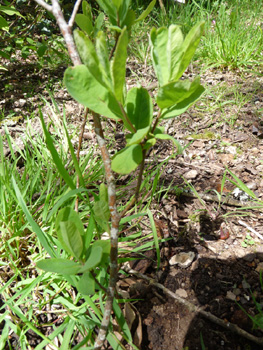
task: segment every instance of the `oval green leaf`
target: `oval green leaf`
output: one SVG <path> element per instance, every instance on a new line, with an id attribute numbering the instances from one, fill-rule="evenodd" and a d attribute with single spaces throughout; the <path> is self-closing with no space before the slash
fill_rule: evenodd
<path id="1" fill-rule="evenodd" d="M 91 110 L 105 117 L 117 120 L 122 119 L 122 113 L 118 102 L 112 93 L 97 81 L 85 65 L 80 65 L 68 68 L 65 72 L 64 81 L 68 91 L 73 98 L 77 101 Z"/>
<path id="2" fill-rule="evenodd" d="M 152 120 L 153 116 L 153 107 L 151 98 L 148 91 L 144 88 L 140 87 L 141 88 L 135 87 L 128 91 L 125 103 L 125 107 L 127 115 L 129 119 L 135 128 L 136 130 L 143 129 L 151 125 Z"/>
<path id="3" fill-rule="evenodd" d="M 141 163 L 143 158 L 142 153 L 142 149 L 141 145 L 139 145 L 135 144 L 127 147 L 122 150 L 115 155 L 112 160 L 112 170 L 117 173 L 122 174 L 128 174 L 137 168 L 137 166 Z"/>
<path id="4" fill-rule="evenodd" d="M 48 272 L 58 273 L 64 275 L 73 275 L 78 274 L 81 268 L 81 266 L 77 263 L 76 262 L 65 259 L 57 258 L 59 259 L 53 258 L 51 259 L 47 259 L 41 260 L 36 263 L 36 266 L 41 269 Z"/>

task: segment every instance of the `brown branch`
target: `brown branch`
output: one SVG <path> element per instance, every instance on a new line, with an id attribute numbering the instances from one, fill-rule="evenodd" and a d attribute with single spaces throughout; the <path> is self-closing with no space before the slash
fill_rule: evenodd
<path id="1" fill-rule="evenodd" d="M 109 206 L 111 217 L 111 226 L 110 237 L 111 241 L 110 264 L 110 278 L 108 287 L 107 292 L 107 299 L 105 304 L 104 313 L 99 332 L 96 341 L 94 345 L 94 350 L 100 350 L 106 338 L 107 333 L 111 314 L 114 295 L 118 272 L 118 242 L 119 222 L 119 218 L 117 210 L 116 201 L 116 194 L 115 181 L 113 173 L 111 169 L 111 162 L 104 137 L 99 114 L 92 112 L 95 129 L 95 131 L 100 149 L 105 169 L 105 174 L 108 188 Z"/>
<path id="2" fill-rule="evenodd" d="M 52 0 L 52 6 L 47 4 L 45 1 L 41 0 L 35 0 L 37 3 L 53 14 L 56 19 L 57 23 L 65 41 L 69 55 L 74 66 L 79 65 L 80 65 L 81 61 L 73 39 L 71 28 L 67 23 L 65 20 L 60 6 L 58 0 Z"/>
<path id="3" fill-rule="evenodd" d="M 200 307 L 195 305 L 187 300 L 180 297 L 164 286 L 153 279 L 145 275 L 138 272 L 127 267 L 124 267 L 123 270 L 128 273 L 137 276 L 137 277 L 146 281 L 151 285 L 161 289 L 164 293 L 180 303 L 187 307 L 190 312 L 198 313 L 207 319 L 218 325 L 239 335 L 257 344 L 263 345 L 263 337 L 256 337 L 242 329 L 236 325 L 230 322 L 226 322 L 215 316 L 209 312 L 205 311 Z"/>
<path id="4" fill-rule="evenodd" d="M 56 19 L 57 23 L 64 38 L 70 58 L 71 58 L 73 65 L 79 65 L 82 63 L 81 62 L 75 43 L 73 39 L 71 28 L 66 22 L 65 20 L 60 6 L 58 0 L 52 0 L 52 12 Z"/>
<path id="5" fill-rule="evenodd" d="M 52 6 L 48 4 L 43 0 L 35 0 L 38 4 L 44 8 L 49 12 L 52 12 Z"/>

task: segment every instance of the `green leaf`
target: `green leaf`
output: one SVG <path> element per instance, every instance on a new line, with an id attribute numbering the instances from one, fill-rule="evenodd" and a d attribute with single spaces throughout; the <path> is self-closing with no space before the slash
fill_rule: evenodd
<path id="1" fill-rule="evenodd" d="M 188 66 L 193 56 L 200 41 L 202 35 L 204 31 L 204 22 L 199 22 L 201 23 L 198 23 L 190 30 L 185 39 L 181 49 L 184 53 L 181 59 L 180 65 L 178 66 L 177 71 L 177 73 L 174 69 L 173 75 L 173 79 L 176 80 L 180 78 Z"/>
<path id="2" fill-rule="evenodd" d="M 102 27 L 105 20 L 104 15 L 103 13 L 100 13 L 97 17 L 94 24 L 94 37 L 96 37 L 98 32 L 100 31 Z"/>
<path id="3" fill-rule="evenodd" d="M 168 107 L 170 108 L 164 109 L 162 111 L 161 118 L 164 119 L 174 118 L 175 117 L 182 114 L 183 113 L 195 102 L 199 99 L 205 90 L 203 87 L 203 86 L 200 85 L 194 92 L 193 94 L 186 99 L 179 103 L 174 106 Z"/>
<path id="4" fill-rule="evenodd" d="M 132 136 L 127 143 L 127 146 L 134 145 L 132 144 L 137 144 L 141 143 L 144 138 L 145 138 L 149 131 L 150 127 L 151 126 L 147 126 L 147 127 L 143 129 L 139 129 L 135 134 L 132 134 Z"/>
<path id="5" fill-rule="evenodd" d="M 138 18 L 137 18 L 135 22 L 138 22 L 143 20 L 147 17 L 154 7 L 156 2 L 156 0 L 153 0 L 153 2 L 152 0 L 148 6 L 145 11 L 144 10 Z"/>
<path id="6" fill-rule="evenodd" d="M 110 217 L 110 215 L 109 206 L 107 201 L 100 200 L 96 202 L 95 201 L 93 208 L 94 212 L 94 216 L 97 222 L 98 219 L 98 224 L 100 220 L 108 222 Z"/>
<path id="7" fill-rule="evenodd" d="M 163 27 L 156 29 L 157 28 L 152 28 L 150 35 L 151 50 L 151 54 L 153 66 L 158 80 L 159 85 L 161 86 L 165 84 L 169 81 L 169 68 L 167 58 L 167 49 L 168 33 L 168 29 L 164 27 Z"/>
<path id="8" fill-rule="evenodd" d="M 91 295 L 95 294 L 95 283 L 94 279 L 90 273 L 86 273 L 81 276 L 79 281 L 78 281 L 76 286 L 80 294 L 81 293 L 83 295 Z"/>
<path id="9" fill-rule="evenodd" d="M 122 5 L 123 1 L 124 0 L 112 0 L 113 3 L 118 10 L 120 9 L 118 8 Z"/>
<path id="10" fill-rule="evenodd" d="M 85 0 L 83 0 L 82 3 L 82 11 L 85 16 L 88 16 L 89 20 L 92 21 L 92 11 L 91 7 L 87 1 Z"/>
<path id="11" fill-rule="evenodd" d="M 48 272 L 58 273 L 64 275 L 73 275 L 78 274 L 80 269 L 81 269 L 81 265 L 73 261 L 65 259 L 59 258 L 53 258 L 51 259 L 45 259 L 41 260 L 36 263 L 36 266 L 41 269 Z"/>
<path id="12" fill-rule="evenodd" d="M 151 98 L 147 90 L 141 87 L 134 87 L 128 91 L 125 103 L 125 107 L 127 115 L 129 119 L 135 128 L 136 130 L 143 129 L 151 125 L 152 120 L 153 116 L 153 107 Z"/>
<path id="13" fill-rule="evenodd" d="M 184 53 L 182 50 L 182 46 L 184 39 L 182 32 L 179 26 L 177 25 L 170 25 L 168 29 L 167 51 L 167 61 L 169 73 L 169 81 L 173 81 L 177 80 L 176 78 L 176 74 L 178 71 L 178 67 L 181 61 L 182 57 Z"/>
<path id="14" fill-rule="evenodd" d="M 136 15 L 134 11 L 131 9 L 129 9 L 126 16 L 124 20 L 121 24 L 121 28 L 122 27 L 126 26 L 129 33 L 131 30 L 132 26 L 135 22 Z"/>
<path id="15" fill-rule="evenodd" d="M 132 10 L 129 10 L 131 0 L 121 0 L 121 4 L 118 10 L 118 14 L 119 22 L 122 29 L 126 24 L 128 13 Z"/>
<path id="16" fill-rule="evenodd" d="M 98 240 L 94 242 L 92 246 L 93 248 L 97 247 L 101 247 L 103 253 L 100 265 L 104 263 L 107 264 L 109 260 L 109 257 L 111 249 L 111 244 L 110 240 Z"/>
<path id="17" fill-rule="evenodd" d="M 100 64 L 105 73 L 106 78 L 107 76 L 107 81 L 113 92 L 111 75 L 109 57 L 109 55 L 107 47 L 106 40 L 104 32 L 100 31 L 101 32 L 98 32 L 96 39 L 96 46 L 97 56 Z"/>
<path id="18" fill-rule="evenodd" d="M 71 207 L 66 207 L 59 211 L 56 221 L 56 225 L 55 225 L 58 237 L 58 239 L 65 250 L 70 254 L 78 259 L 80 259 L 82 255 L 83 249 L 83 241 L 82 237 L 84 234 L 84 228 L 82 223 L 79 217 L 77 212 L 75 212 Z"/>
<path id="19" fill-rule="evenodd" d="M 101 183 L 100 186 L 99 192 L 99 196 L 100 200 L 107 202 L 108 202 L 108 191 L 107 186 L 103 183 Z"/>
<path id="20" fill-rule="evenodd" d="M 125 81 L 126 69 L 127 50 L 128 42 L 128 36 L 126 26 L 122 31 L 121 35 L 119 37 L 117 44 L 111 69 L 113 85 L 115 94 L 117 100 L 123 103 L 123 93 Z"/>
<path id="21" fill-rule="evenodd" d="M 60 229 L 58 232 L 58 236 L 59 240 L 62 245 L 67 251 L 70 254 L 78 259 L 80 259 L 83 251 L 83 243 L 82 238 L 74 222 L 70 221 L 61 221 L 59 224 Z"/>
<path id="22" fill-rule="evenodd" d="M 86 32 L 90 36 L 93 31 L 94 30 L 93 25 L 88 16 L 87 16 L 83 14 L 77 14 L 75 18 L 75 21 L 76 23 L 82 31 Z"/>
<path id="23" fill-rule="evenodd" d="M 198 77 L 191 82 L 190 80 L 181 80 L 176 82 L 172 82 L 166 85 L 164 85 L 159 88 L 157 96 L 156 101 L 160 109 L 168 108 L 176 104 L 177 104 L 191 96 L 196 90 L 200 88 L 200 78 Z"/>
<path id="24" fill-rule="evenodd" d="M 87 260 L 83 266 L 82 266 L 80 271 L 78 272 L 80 273 L 87 272 L 87 271 L 95 268 L 100 262 L 102 258 L 103 251 L 102 247 L 98 246 L 94 246 L 92 245 L 89 249 L 90 254 Z"/>
<path id="25" fill-rule="evenodd" d="M 71 189 L 75 189 L 76 187 L 72 179 L 69 174 L 65 168 L 61 159 L 59 156 L 57 151 L 54 145 L 52 138 L 46 128 L 42 112 L 40 109 L 40 118 L 42 126 L 46 140 L 47 148 L 48 148 L 50 152 L 57 169 L 59 173 L 62 177 L 66 183 Z"/>
<path id="26" fill-rule="evenodd" d="M 89 38 L 89 37 L 79 30 L 75 30 L 74 33 L 74 39 L 80 55 L 82 61 L 87 67 L 89 71 L 94 77 L 98 82 L 106 88 L 111 87 L 111 84 L 106 75 L 103 68 L 100 63 L 99 59 L 95 50 L 94 44 L 92 42 Z"/>
<path id="27" fill-rule="evenodd" d="M 118 22 L 117 9 L 113 2 L 108 0 L 97 0 L 97 2 L 101 8 L 107 15 L 108 16 L 110 21 L 112 25 L 117 25 Z"/>
<path id="28" fill-rule="evenodd" d="M 0 29 L 7 31 L 9 30 L 9 24 L 1 15 L 0 17 Z"/>
<path id="29" fill-rule="evenodd" d="M 156 143 L 156 138 L 152 138 L 148 139 L 144 145 L 143 149 L 147 150 L 154 146 Z"/>
<path id="30" fill-rule="evenodd" d="M 116 99 L 113 94 L 96 80 L 85 65 L 79 65 L 77 66 L 68 68 L 65 73 L 64 77 L 64 81 L 68 91 L 73 98 L 80 103 L 87 107 L 91 110 L 105 117 L 117 120 L 122 119 L 122 113 L 119 105 Z"/>
<path id="31" fill-rule="evenodd" d="M 14 14 L 24 18 L 19 11 L 14 8 L 16 7 L 10 6 L 0 6 L 0 11 L 6 14 L 11 16 L 14 15 Z"/>
<path id="32" fill-rule="evenodd" d="M 114 156 L 112 160 L 112 170 L 120 174 L 128 174 L 137 168 L 137 166 L 141 163 L 143 158 L 142 153 L 142 147 L 139 145 L 135 144 L 125 148 L 114 155 Z"/>
<path id="33" fill-rule="evenodd" d="M 83 224 L 80 218 L 78 213 L 70 207 L 66 207 L 62 209 L 61 209 L 58 214 L 57 216 L 56 223 L 56 230 L 59 230 L 59 222 L 62 221 L 70 221 L 74 222 L 81 236 L 84 236 L 85 233 Z"/>
<path id="34" fill-rule="evenodd" d="M 166 134 L 155 134 L 155 138 L 157 139 L 164 140 L 169 140 L 173 141 L 173 142 L 177 148 L 177 154 L 181 154 L 183 150 L 181 145 L 179 141 L 174 138 L 170 135 Z"/>
<path id="35" fill-rule="evenodd" d="M 104 231 L 109 232 L 110 228 L 109 225 L 110 213 L 109 206 L 107 201 L 100 200 L 96 202 L 95 202 L 93 207 L 94 217 L 94 218 L 98 224 Z"/>

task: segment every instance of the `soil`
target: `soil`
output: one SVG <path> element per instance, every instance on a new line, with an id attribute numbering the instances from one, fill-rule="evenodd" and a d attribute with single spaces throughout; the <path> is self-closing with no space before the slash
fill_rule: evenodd
<path id="1" fill-rule="evenodd" d="M 180 141 L 185 149 L 181 155 L 174 156 L 174 149 L 170 142 L 157 143 L 147 160 L 147 165 L 154 167 L 167 159 L 160 178 L 160 188 L 170 188 L 156 201 L 152 201 L 151 208 L 160 238 L 167 239 L 161 246 L 161 266 L 157 268 L 155 250 L 147 251 L 144 259 L 139 259 L 130 267 L 151 277 L 176 294 L 216 316 L 227 323 L 231 322 L 254 336 L 263 338 L 263 331 L 255 328 L 250 317 L 258 314 L 256 303 L 259 309 L 263 307 L 263 295 L 259 272 L 263 270 L 263 218 L 262 209 L 250 208 L 255 204 L 244 192 L 239 194 L 229 172 L 224 180 L 226 167 L 235 175 L 263 202 L 263 120 L 261 110 L 263 106 L 263 77 L 252 72 L 210 69 L 200 72 L 197 64 L 184 74 L 184 78 L 192 78 L 199 73 L 207 91 L 204 98 L 179 118 L 167 120 L 163 123 L 168 133 Z M 132 276 L 129 283 L 121 278 L 119 287 L 128 291 L 130 297 L 140 300 L 131 304 L 137 318 L 130 325 L 138 346 L 144 350 L 197 350 L 202 349 L 215 350 L 259 350 L 263 347 L 208 320 L 167 295 L 163 291 Z M 82 110 L 68 95 L 60 83 L 64 67 L 54 71 L 52 81 L 46 70 L 37 71 L 37 66 L 11 66 L 8 72 L 1 72 L 0 88 L 4 93 L 0 100 L 6 118 L 2 121 L 1 132 L 3 136 L 5 124 L 12 135 L 18 140 L 26 125 L 28 119 L 41 103 L 40 94 L 50 101 L 46 86 L 49 82 L 55 91 L 55 98 L 60 109 L 65 105 L 68 120 L 78 127 L 81 123 Z M 143 87 L 155 82 L 153 72 L 137 62 L 130 62 L 127 77 L 129 87 L 136 85 L 136 79 L 141 75 Z M 181 252 L 194 252 L 194 261 L 186 268 L 169 264 L 170 258 Z M 123 147 L 124 137 L 120 128 L 108 137 L 114 137 L 118 148 Z M 88 124 L 85 138 L 94 140 L 94 136 Z M 32 332 L 32 347 L 39 343 L 38 337 Z M 18 346 L 17 339 L 13 339 L 14 349 Z M 37 119 L 32 121 L 38 131 Z M 186 182 L 195 187 L 191 191 Z M 88 142 L 84 141 L 83 148 L 88 147 Z M 5 150 L 8 157 L 8 146 Z M 125 178 L 119 183 L 125 183 Z"/>

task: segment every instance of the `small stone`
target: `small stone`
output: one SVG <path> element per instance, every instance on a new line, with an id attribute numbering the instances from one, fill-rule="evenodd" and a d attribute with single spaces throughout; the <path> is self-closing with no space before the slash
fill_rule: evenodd
<path id="1" fill-rule="evenodd" d="M 250 182 L 246 184 L 247 187 L 252 190 L 256 190 L 258 187 L 256 183 L 254 182 Z"/>
<path id="2" fill-rule="evenodd" d="M 186 268 L 190 266 L 192 263 L 194 259 L 195 255 L 195 253 L 190 251 L 191 252 L 182 252 L 173 256 L 169 261 L 170 266 L 171 265 L 175 265 L 178 264 L 178 266 L 182 268 Z"/>
<path id="3" fill-rule="evenodd" d="M 196 170 L 192 170 L 188 171 L 188 172 L 184 174 L 184 176 L 187 180 L 194 179 L 197 177 L 198 173 Z"/>
<path id="4" fill-rule="evenodd" d="M 250 284 L 248 283 L 244 280 L 243 279 L 242 284 L 243 289 L 247 289 L 251 288 Z"/>
<path id="5" fill-rule="evenodd" d="M 237 296 L 241 294 L 241 290 L 239 288 L 236 288 L 233 290 L 233 294 Z"/>
<path id="6" fill-rule="evenodd" d="M 18 106 L 22 107 L 26 105 L 27 101 L 24 99 L 19 99 L 18 102 Z"/>
<path id="7" fill-rule="evenodd" d="M 227 299 L 235 301 L 236 300 L 236 296 L 233 292 L 229 291 L 227 291 L 226 299 L 227 297 Z"/>
<path id="8" fill-rule="evenodd" d="M 187 293 L 184 289 L 180 288 L 176 290 L 175 294 L 182 298 L 187 298 L 188 294 Z"/>

